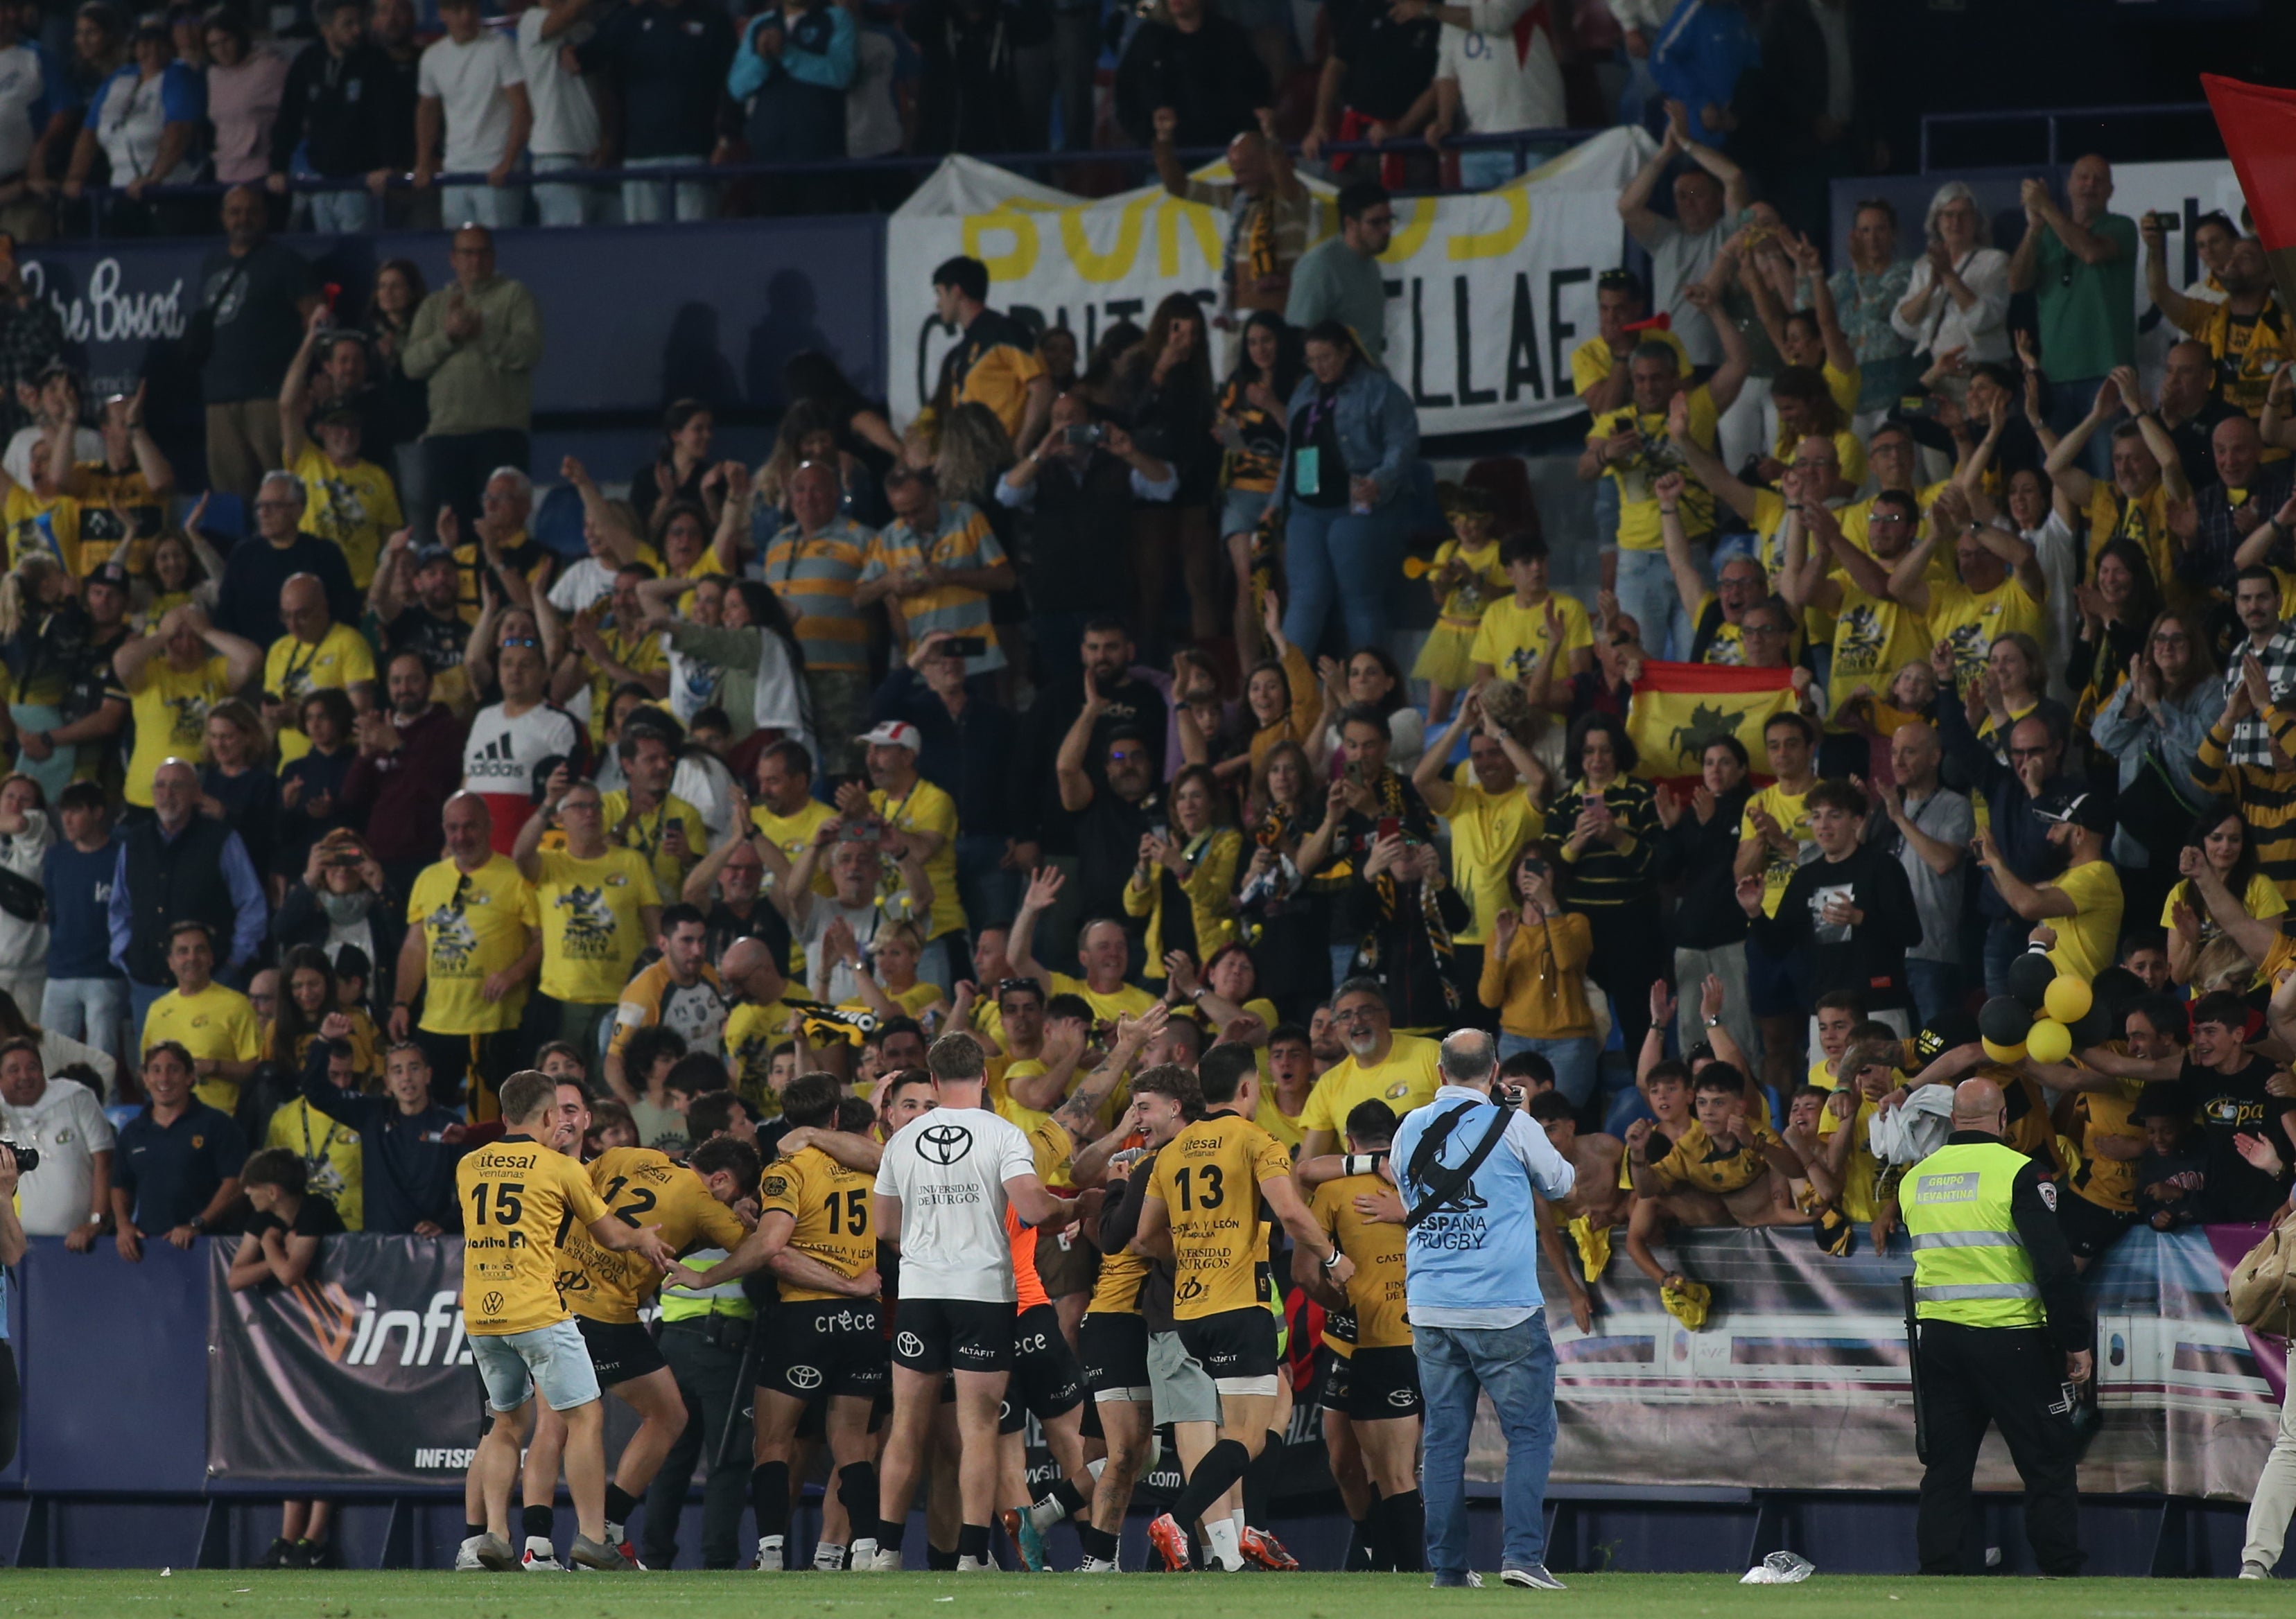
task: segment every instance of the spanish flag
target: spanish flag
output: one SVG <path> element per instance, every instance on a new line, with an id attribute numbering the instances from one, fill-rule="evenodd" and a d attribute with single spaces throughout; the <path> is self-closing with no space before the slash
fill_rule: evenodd
<path id="1" fill-rule="evenodd" d="M 1639 757 L 1636 774 L 1655 781 L 1693 781 L 1701 774 L 1702 749 L 1719 737 L 1734 737 L 1745 748 L 1757 772 L 1764 765 L 1762 729 L 1773 715 L 1796 708 L 1791 669 L 1655 661 L 1644 663 L 1633 689 L 1628 720 L 1628 735 Z"/>
<path id="2" fill-rule="evenodd" d="M 2296 91 L 2264 86 L 2204 73 L 2200 78 L 2252 217 L 2255 233 L 2268 258 L 2283 307 L 2296 308 Z"/>

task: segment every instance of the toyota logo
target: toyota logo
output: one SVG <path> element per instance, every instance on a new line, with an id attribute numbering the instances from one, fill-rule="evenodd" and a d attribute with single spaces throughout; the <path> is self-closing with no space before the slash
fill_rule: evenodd
<path id="1" fill-rule="evenodd" d="M 944 1166 L 953 1165 L 968 1156 L 972 1141 L 969 1130 L 963 1126 L 953 1124 L 932 1124 L 924 1128 L 920 1134 L 919 1151 L 925 1159 Z"/>
<path id="2" fill-rule="evenodd" d="M 793 1388 L 808 1391 L 819 1387 L 823 1381 L 823 1376 L 819 1369 L 808 1365 L 801 1365 L 790 1368 L 787 1373 L 787 1380 Z"/>
<path id="3" fill-rule="evenodd" d="M 922 1358 L 923 1347 L 921 1338 L 914 1332 L 903 1330 L 898 1333 L 896 1340 L 896 1350 L 902 1358 L 911 1360 Z"/>

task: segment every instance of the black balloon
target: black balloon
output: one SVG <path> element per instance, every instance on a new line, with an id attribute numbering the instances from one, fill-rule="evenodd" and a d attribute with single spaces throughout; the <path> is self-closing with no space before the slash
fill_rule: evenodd
<path id="1" fill-rule="evenodd" d="M 2112 1037 L 2114 1027 L 2113 1010 L 2101 1002 L 2093 1003 L 2089 1011 L 2069 1026 L 2076 1051 L 2099 1046 Z"/>
<path id="2" fill-rule="evenodd" d="M 2014 995 L 2004 994 L 1992 997 L 1984 1003 L 1978 1019 L 1980 1031 L 1983 1038 L 2005 1048 L 2020 1046 L 2024 1043 L 2034 1023 L 2034 1014 L 2027 1005 Z"/>
<path id="3" fill-rule="evenodd" d="M 2058 976 L 2056 966 L 2045 953 L 2034 952 L 2021 956 L 2013 962 L 2007 975 L 2007 991 L 2035 1014 L 2043 1009 L 2047 988 Z"/>

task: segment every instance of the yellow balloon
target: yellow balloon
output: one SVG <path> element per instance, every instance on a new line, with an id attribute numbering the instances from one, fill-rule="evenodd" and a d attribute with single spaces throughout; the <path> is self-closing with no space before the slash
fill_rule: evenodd
<path id="1" fill-rule="evenodd" d="M 2062 1062 L 2070 1056 L 2072 1047 L 2071 1033 L 2064 1023 L 2051 1018 L 2037 1021 L 2028 1034 L 2026 1047 L 2029 1055 L 2036 1061 L 2051 1064 Z M 2060 979 L 2060 983 L 2073 981 Z"/>
<path id="2" fill-rule="evenodd" d="M 2068 1025 L 2077 1021 L 2088 1013 L 2093 1004 L 2093 993 L 2089 983 L 2070 976 L 2061 976 L 2049 985 L 2045 995 L 2045 1007 L 2048 1016 Z"/>
<path id="3" fill-rule="evenodd" d="M 1988 1058 L 1997 1064 L 2008 1065 L 2021 1061 L 2027 1054 L 2028 1047 L 2023 1043 L 2014 1046 L 2003 1046 L 1988 1039 L 1982 1039 L 1980 1043 Z"/>

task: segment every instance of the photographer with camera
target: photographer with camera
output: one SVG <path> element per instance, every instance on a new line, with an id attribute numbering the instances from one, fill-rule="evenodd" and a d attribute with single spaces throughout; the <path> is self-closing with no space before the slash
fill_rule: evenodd
<path id="1" fill-rule="evenodd" d="M 1107 538 L 1130 533 L 1135 502 L 1169 503 L 1180 487 L 1177 469 L 1139 448 L 1121 426 L 1093 421 L 1094 405 L 1078 385 L 1057 395 L 1051 407 L 1050 429 L 1033 452 L 1005 470 L 995 487 L 996 501 L 1009 511 L 1034 511 L 1035 527 L 1024 581 L 1039 648 L 1057 648 L 1065 661 L 1091 617 L 1125 614 L 1131 605 L 1127 569 L 1113 565 Z M 1040 664 L 1037 680 L 1044 684 L 1047 675 Z"/>
<path id="2" fill-rule="evenodd" d="M 71 1252 L 88 1252 L 109 1211 L 115 1133 L 96 1094 L 83 1083 L 49 1082 L 37 1039 L 20 1035 L 0 1043 L 0 1142 L 12 1149 L 21 1179 L 20 1219 L 25 1232 L 63 1237 Z"/>

